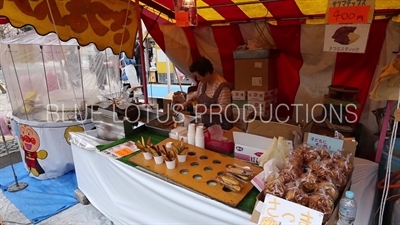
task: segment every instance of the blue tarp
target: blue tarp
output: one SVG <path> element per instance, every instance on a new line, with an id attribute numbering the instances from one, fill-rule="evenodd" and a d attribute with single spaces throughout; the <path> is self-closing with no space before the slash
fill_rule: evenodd
<path id="1" fill-rule="evenodd" d="M 74 192 L 77 188 L 77 184 L 75 172 L 73 171 L 55 179 L 44 180 L 42 181 L 29 177 L 28 173 L 25 168 L 22 162 L 14 164 L 14 166 L 19 182 L 24 182 L 28 183 L 28 187 L 26 189 L 16 192 L 7 192 L 7 188 L 15 183 L 14 177 L 10 166 L 0 169 L 0 187 L 4 195 L 34 224 L 38 223 L 72 206 L 78 203 L 78 202 L 74 196 Z"/>

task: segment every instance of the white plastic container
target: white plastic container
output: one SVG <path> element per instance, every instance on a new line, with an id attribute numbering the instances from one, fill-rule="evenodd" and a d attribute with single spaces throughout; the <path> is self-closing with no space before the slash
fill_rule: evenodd
<path id="1" fill-rule="evenodd" d="M 151 153 L 147 152 L 143 152 L 143 157 L 144 155 L 145 160 L 151 160 L 153 157 Z"/>
<path id="2" fill-rule="evenodd" d="M 154 156 L 154 160 L 156 164 L 163 164 L 164 161 L 163 156 Z"/>
<path id="3" fill-rule="evenodd" d="M 185 162 L 187 158 L 187 154 L 183 155 L 177 155 L 178 162 Z"/>
<path id="4" fill-rule="evenodd" d="M 172 161 L 165 161 L 166 165 L 168 169 L 175 169 L 176 165 L 176 160 L 175 159 Z"/>

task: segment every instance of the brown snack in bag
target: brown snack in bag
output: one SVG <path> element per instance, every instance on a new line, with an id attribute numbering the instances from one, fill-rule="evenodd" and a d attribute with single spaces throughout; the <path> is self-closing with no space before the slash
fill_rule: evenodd
<path id="1" fill-rule="evenodd" d="M 286 158 L 283 167 L 283 169 L 288 169 L 293 167 L 297 167 L 301 168 L 303 164 L 303 158 L 302 156 L 297 154 L 298 153 L 290 152 L 288 156 Z"/>
<path id="2" fill-rule="evenodd" d="M 301 187 L 301 181 L 299 180 L 297 180 L 291 184 L 294 184 L 292 185 L 286 189 L 285 199 L 292 202 L 300 204 L 304 206 L 307 206 L 309 201 L 309 196 L 305 193 Z"/>
<path id="3" fill-rule="evenodd" d="M 303 190 L 308 193 L 309 193 L 313 192 L 317 185 L 318 179 L 318 177 L 314 174 L 310 168 L 308 168 L 306 173 L 303 173 L 300 178 L 302 186 L 303 186 Z"/>
<path id="4" fill-rule="evenodd" d="M 300 155 L 302 155 L 306 152 L 310 150 L 312 148 L 307 144 L 304 143 L 298 146 L 294 149 L 294 152 Z"/>
<path id="5" fill-rule="evenodd" d="M 320 159 L 320 157 L 319 153 L 315 150 L 312 149 L 308 151 L 303 154 L 303 159 L 305 164 L 307 164 L 315 160 Z"/>
<path id="6" fill-rule="evenodd" d="M 279 176 L 283 178 L 284 182 L 284 183 L 288 183 L 294 181 L 300 177 L 302 173 L 300 169 L 296 167 L 291 167 L 293 168 L 281 170 L 279 173 Z"/>
<path id="7" fill-rule="evenodd" d="M 332 179 L 333 175 L 332 171 L 330 167 L 326 165 L 321 165 L 321 166 L 317 172 L 316 173 L 317 177 L 321 180 L 328 180 Z"/>
<path id="8" fill-rule="evenodd" d="M 277 180 L 282 183 L 284 183 L 284 181 L 283 177 L 280 176 L 278 172 L 273 172 L 275 173 L 271 173 L 266 177 L 265 182 L 265 184 L 269 183 L 273 181 Z"/>
<path id="9" fill-rule="evenodd" d="M 307 164 L 308 168 L 310 168 L 315 175 L 318 171 L 319 171 L 322 166 L 321 160 L 319 159 L 317 159 Z"/>
<path id="10" fill-rule="evenodd" d="M 323 221 L 324 224 L 331 216 L 333 212 L 334 208 L 334 200 L 333 200 L 326 194 L 322 191 L 322 192 L 315 193 L 311 195 L 310 194 L 308 207 L 312 209 L 316 210 L 324 214 Z"/>
<path id="11" fill-rule="evenodd" d="M 265 194 L 269 194 L 273 195 L 277 197 L 283 198 L 285 194 L 285 187 L 283 183 L 278 179 L 271 181 L 265 184 L 264 192 Z"/>
<path id="12" fill-rule="evenodd" d="M 341 171 L 336 165 L 332 170 L 332 174 L 333 174 L 332 178 L 332 182 L 335 184 L 339 191 L 343 190 L 345 187 L 347 183 L 348 178 L 343 171 Z"/>
<path id="13" fill-rule="evenodd" d="M 352 156 L 352 154 L 348 154 L 344 163 L 344 168 L 343 170 L 346 176 L 350 176 L 352 173 L 354 169 L 354 167 L 350 160 L 351 156 Z"/>
<path id="14" fill-rule="evenodd" d="M 315 193 L 323 193 L 327 195 L 332 199 L 335 201 L 338 197 L 339 195 L 339 191 L 334 184 L 330 181 L 323 181 L 319 183 L 318 183 L 315 188 Z"/>
<path id="15" fill-rule="evenodd" d="M 317 148 L 316 150 L 319 154 L 321 158 L 321 159 L 330 158 L 331 156 L 328 150 L 324 148 L 320 147 L 322 148 Z"/>

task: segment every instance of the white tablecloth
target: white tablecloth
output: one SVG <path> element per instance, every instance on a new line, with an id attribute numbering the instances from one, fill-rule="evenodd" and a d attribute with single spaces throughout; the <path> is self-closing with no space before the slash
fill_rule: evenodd
<path id="1" fill-rule="evenodd" d="M 95 151 L 85 150 L 72 143 L 72 147 L 78 186 L 96 208 L 116 224 L 175 224 L 189 225 L 194 224 L 231 224 L 251 224 L 249 214 L 233 208 L 167 182 L 145 172 L 116 160 L 108 158 Z M 351 190 L 355 192 L 356 199 L 359 205 L 355 224 L 369 224 L 370 215 L 373 215 L 373 206 L 376 187 L 377 173 L 377 164 L 366 160 L 356 158 Z"/>
<path id="2" fill-rule="evenodd" d="M 72 149 L 75 165 L 77 180 L 79 189 L 83 192 L 94 206 L 107 217 L 116 224 L 127 224 L 131 225 L 136 224 L 180 224 L 184 225 L 197 224 L 251 224 L 250 219 L 250 215 L 246 213 L 210 199 L 169 183 L 116 160 L 108 158 L 95 151 L 90 151 L 82 149 L 73 144 Z"/>
<path id="3" fill-rule="evenodd" d="M 367 160 L 359 158 L 354 158 L 354 169 L 352 179 L 351 189 L 355 194 L 355 199 L 358 205 L 356 220 L 354 224 L 357 225 L 371 225 L 375 223 L 373 223 L 374 215 L 376 211 L 379 199 L 376 199 L 377 188 L 378 170 L 378 164 L 374 162 Z"/>

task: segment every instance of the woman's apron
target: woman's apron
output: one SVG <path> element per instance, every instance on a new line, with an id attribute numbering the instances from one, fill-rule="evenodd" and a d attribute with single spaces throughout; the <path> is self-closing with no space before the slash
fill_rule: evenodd
<path id="1" fill-rule="evenodd" d="M 220 113 L 220 115 L 214 115 L 206 114 L 202 115 L 202 124 L 203 122 L 205 127 L 209 127 L 215 124 L 220 124 L 223 130 L 229 130 L 233 127 L 233 123 L 228 121 L 233 121 L 233 118 L 231 109 L 230 108 L 225 112 Z M 206 90 L 207 84 L 203 83 L 202 87 L 202 91 L 200 95 L 198 97 L 198 103 L 203 105 L 207 107 L 207 108 L 211 108 L 211 105 L 215 105 L 218 103 L 217 101 L 221 92 L 223 88 L 228 87 L 229 89 L 229 87 L 228 83 L 221 83 L 211 98 L 206 95 Z"/>

